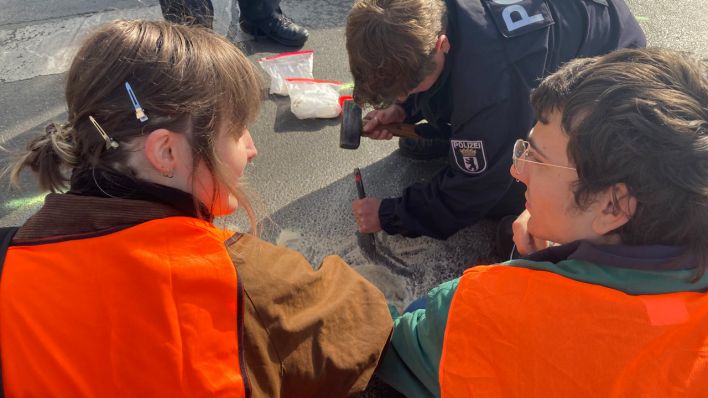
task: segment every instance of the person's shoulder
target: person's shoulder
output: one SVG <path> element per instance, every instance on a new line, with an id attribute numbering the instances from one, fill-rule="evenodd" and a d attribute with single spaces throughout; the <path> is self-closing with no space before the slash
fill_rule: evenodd
<path id="1" fill-rule="evenodd" d="M 454 279 L 450 280 L 439 285 L 430 290 L 428 294 L 428 299 L 431 299 L 435 297 L 441 297 L 452 296 L 457 288 L 459 283 L 460 279 L 459 277 Z"/>
<path id="2" fill-rule="evenodd" d="M 457 44 L 463 46 L 468 52 L 470 48 L 478 48 L 480 51 L 486 47 L 492 48 L 491 42 L 497 42 L 499 38 L 498 32 L 491 16 L 484 4 L 484 0 L 459 0 L 448 2 L 448 9 L 448 35 L 453 44 Z"/>
<path id="3" fill-rule="evenodd" d="M 251 234 L 239 233 L 231 238 L 227 245 L 232 253 L 243 259 L 256 260 L 260 262 L 271 260 L 276 260 L 281 261 L 289 259 L 297 261 L 307 261 L 303 255 L 299 252 L 284 246 L 280 246 L 267 241 Z"/>
<path id="4" fill-rule="evenodd" d="M 468 283 L 472 281 L 480 281 L 484 280 L 512 278 L 530 271 L 530 269 L 515 266 L 503 263 L 498 264 L 482 265 L 471 267 L 464 271 L 458 284 Z"/>

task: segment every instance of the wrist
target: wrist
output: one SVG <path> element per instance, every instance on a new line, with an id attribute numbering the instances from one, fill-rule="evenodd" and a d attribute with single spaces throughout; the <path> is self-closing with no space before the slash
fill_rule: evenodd
<path id="1" fill-rule="evenodd" d="M 404 108 L 402 104 L 398 103 L 396 103 L 392 105 L 394 108 L 394 115 L 397 120 L 403 120 L 407 117 L 405 108 Z"/>

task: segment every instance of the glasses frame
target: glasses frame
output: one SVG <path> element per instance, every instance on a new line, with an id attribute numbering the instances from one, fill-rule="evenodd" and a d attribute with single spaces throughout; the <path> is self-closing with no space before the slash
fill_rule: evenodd
<path id="1" fill-rule="evenodd" d="M 549 163 L 545 163 L 534 161 L 527 159 L 528 153 L 531 146 L 529 142 L 525 140 L 521 139 L 517 139 L 514 144 L 512 152 L 513 166 L 516 172 L 523 175 L 524 170 L 524 166 L 519 166 L 519 162 L 525 162 L 530 163 L 574 171 L 578 172 L 576 168 L 560 165 Z M 517 149 L 519 145 L 523 146 L 523 150 L 517 157 Z"/>

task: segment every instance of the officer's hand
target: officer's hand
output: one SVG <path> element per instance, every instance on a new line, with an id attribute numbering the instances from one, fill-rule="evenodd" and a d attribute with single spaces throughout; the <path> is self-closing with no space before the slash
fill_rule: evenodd
<path id="1" fill-rule="evenodd" d="M 362 199 L 356 200 L 352 204 L 352 210 L 360 232 L 363 233 L 374 233 L 382 230 L 379 218 L 379 210 L 382 200 L 374 197 L 367 197 Z"/>
<path id="2" fill-rule="evenodd" d="M 540 250 L 547 248 L 550 244 L 550 242 L 546 240 L 536 238 L 528 232 L 527 226 L 530 216 L 530 214 L 527 209 L 512 223 L 513 238 L 517 251 L 523 256 L 525 256 Z"/>
<path id="3" fill-rule="evenodd" d="M 373 139 L 381 140 L 382 139 L 389 140 L 393 137 L 392 133 L 385 129 L 380 128 L 380 126 L 395 123 L 400 123 L 404 121 L 406 116 L 403 107 L 397 104 L 394 104 L 382 110 L 375 110 L 368 113 L 364 118 L 363 135 Z"/>

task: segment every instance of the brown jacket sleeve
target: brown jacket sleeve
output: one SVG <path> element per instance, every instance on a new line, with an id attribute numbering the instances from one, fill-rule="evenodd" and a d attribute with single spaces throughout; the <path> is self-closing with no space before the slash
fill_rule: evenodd
<path id="1" fill-rule="evenodd" d="M 392 331 L 392 320 L 383 294 L 337 256 L 326 257 L 318 270 L 314 270 L 308 261 L 298 252 L 271 244 L 249 235 L 244 235 L 230 248 L 244 291 L 244 346 L 246 366 L 254 397 L 344 397 L 363 391 L 376 367 Z"/>

